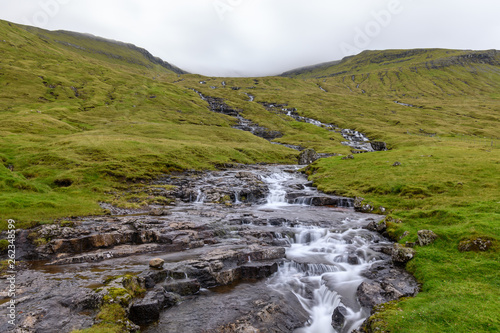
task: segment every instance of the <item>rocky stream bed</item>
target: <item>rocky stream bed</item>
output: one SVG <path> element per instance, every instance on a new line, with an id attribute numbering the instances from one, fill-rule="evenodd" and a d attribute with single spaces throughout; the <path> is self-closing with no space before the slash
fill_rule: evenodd
<path id="1" fill-rule="evenodd" d="M 9 325 L 7 316 L 0 316 L 0 332 L 68 332 L 89 327 L 99 321 L 95 315 L 105 303 L 118 303 L 125 309 L 128 320 L 124 325 L 129 331 L 156 332 L 351 332 L 359 328 L 369 316 L 374 305 L 417 293 L 418 287 L 413 277 L 395 264 L 398 260 L 397 248 L 379 232 L 384 216 L 356 212 L 354 199 L 326 195 L 317 191 L 298 170 L 298 166 L 256 165 L 234 167 L 219 171 L 186 173 L 162 177 L 150 185 L 170 204 L 149 207 L 140 211 L 130 211 L 106 205 L 112 214 L 106 216 L 68 219 L 62 223 L 17 231 L 17 254 L 20 261 L 16 275 L 16 326 Z M 4 289 L 0 296 L 1 312 L 6 314 L 9 299 Z"/>

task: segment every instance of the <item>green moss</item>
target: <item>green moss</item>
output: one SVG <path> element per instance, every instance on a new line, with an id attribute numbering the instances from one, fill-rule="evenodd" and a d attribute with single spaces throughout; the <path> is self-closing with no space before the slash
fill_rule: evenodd
<path id="1" fill-rule="evenodd" d="M 66 227 L 73 228 L 75 225 L 76 224 L 72 221 L 64 220 L 60 222 L 60 226 L 62 227 Z"/>
<path id="2" fill-rule="evenodd" d="M 72 331 L 72 333 L 112 333 L 129 332 L 126 327 L 128 322 L 125 309 L 121 306 L 117 304 L 105 304 L 100 310 L 96 317 L 97 323 L 90 328 L 82 330 Z"/>
<path id="3" fill-rule="evenodd" d="M 7 252 L 8 247 L 10 243 L 9 242 L 8 240 L 3 239 L 1 240 L 0 241 L 0 253 L 4 253 Z"/>
<path id="4" fill-rule="evenodd" d="M 33 241 L 33 243 L 34 245 L 38 247 L 38 246 L 42 246 L 47 244 L 49 241 L 48 239 L 44 238 L 38 238 Z"/>

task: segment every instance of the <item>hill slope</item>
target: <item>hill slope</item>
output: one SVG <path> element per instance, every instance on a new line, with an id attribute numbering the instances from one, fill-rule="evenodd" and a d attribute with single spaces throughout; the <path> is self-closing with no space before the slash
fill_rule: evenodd
<path id="1" fill-rule="evenodd" d="M 410 50 L 394 50 L 372 51 L 365 51 L 355 56 L 350 56 L 338 61 L 329 62 L 292 70 L 285 72 L 280 76 L 307 78 L 321 78 L 332 77 L 347 74 L 355 74 L 383 71 L 389 71 L 400 70 L 404 68 L 411 68 L 416 71 L 420 68 L 433 69 L 440 69 L 453 66 L 466 66 L 472 64 L 476 64 L 498 66 L 500 63 L 500 51 L 494 50 L 483 51 L 461 50 L 439 49 L 414 49 Z"/>

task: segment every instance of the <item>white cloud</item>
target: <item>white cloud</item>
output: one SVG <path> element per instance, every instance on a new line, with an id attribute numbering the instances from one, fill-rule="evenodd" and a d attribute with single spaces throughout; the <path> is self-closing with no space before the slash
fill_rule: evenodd
<path id="1" fill-rule="evenodd" d="M 346 54 L 341 46 L 350 45 L 360 49 L 382 49 L 436 47 L 467 49 L 500 49 L 499 26 L 496 16 L 500 11 L 500 2 L 496 0 L 478 0 L 473 3 L 467 0 L 341 0 L 151 0 L 147 1 L 131 0 L 26 0 L 22 1 L 0 0 L 0 18 L 20 23 L 38 25 L 51 30 L 62 29 L 89 33 L 138 45 L 169 62 L 189 71 L 209 75 L 263 75 L 276 74 L 296 67 L 339 59 Z M 390 9 L 393 5 L 400 5 L 400 12 L 390 15 L 388 23 L 379 14 Z"/>

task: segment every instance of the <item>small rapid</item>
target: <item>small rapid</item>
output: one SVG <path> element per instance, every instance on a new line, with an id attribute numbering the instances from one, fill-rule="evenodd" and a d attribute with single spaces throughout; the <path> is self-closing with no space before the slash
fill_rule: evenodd
<path id="1" fill-rule="evenodd" d="M 294 234 L 285 238 L 290 245 L 286 250 L 286 261 L 282 264 L 274 277 L 269 280 L 270 287 L 281 292 L 290 291 L 296 296 L 302 306 L 309 315 L 309 320 L 304 327 L 295 331 L 298 333 L 340 333 L 349 332 L 359 327 L 364 320 L 369 316 L 370 310 L 360 305 L 357 299 L 356 292 L 359 285 L 366 280 L 361 274 L 373 264 L 383 259 L 383 255 L 372 250 L 371 245 L 386 241 L 379 235 L 359 227 L 360 220 L 345 217 L 340 224 L 332 228 L 307 225 L 298 219 L 296 225 L 287 230 L 287 235 Z M 297 176 L 281 172 L 261 177 L 263 181 L 267 183 L 270 191 L 265 204 L 259 207 L 266 209 L 284 209 L 299 205 L 306 206 L 311 203 L 311 199 L 317 194 L 314 189 L 309 189 L 307 193 L 312 196 L 296 198 L 290 204 L 287 200 L 287 188 L 286 184 Z M 342 312 L 342 325 L 337 330 L 332 327 L 332 314 L 337 310 Z M 352 202 L 344 198 L 346 207 L 352 209 Z M 310 206 L 302 208 L 305 210 L 319 208 Z"/>
<path id="2" fill-rule="evenodd" d="M 321 332 L 330 333 L 336 332 L 331 325 L 332 315 L 337 307 L 342 306 L 348 311 L 345 317 L 345 323 L 341 332 L 349 332 L 357 327 L 369 314 L 369 310 L 361 307 L 356 298 L 357 287 L 366 279 L 360 274 L 381 258 L 369 246 L 378 238 L 363 229 L 348 229 L 343 232 L 333 232 L 327 228 L 307 228 L 299 227 L 295 230 L 295 237 L 291 240 L 291 247 L 286 250 L 287 261 L 280 267 L 278 272 L 271 282 L 271 286 L 278 290 L 291 290 L 298 299 L 310 316 L 310 320 L 305 327 L 296 332 L 311 333 Z"/>

